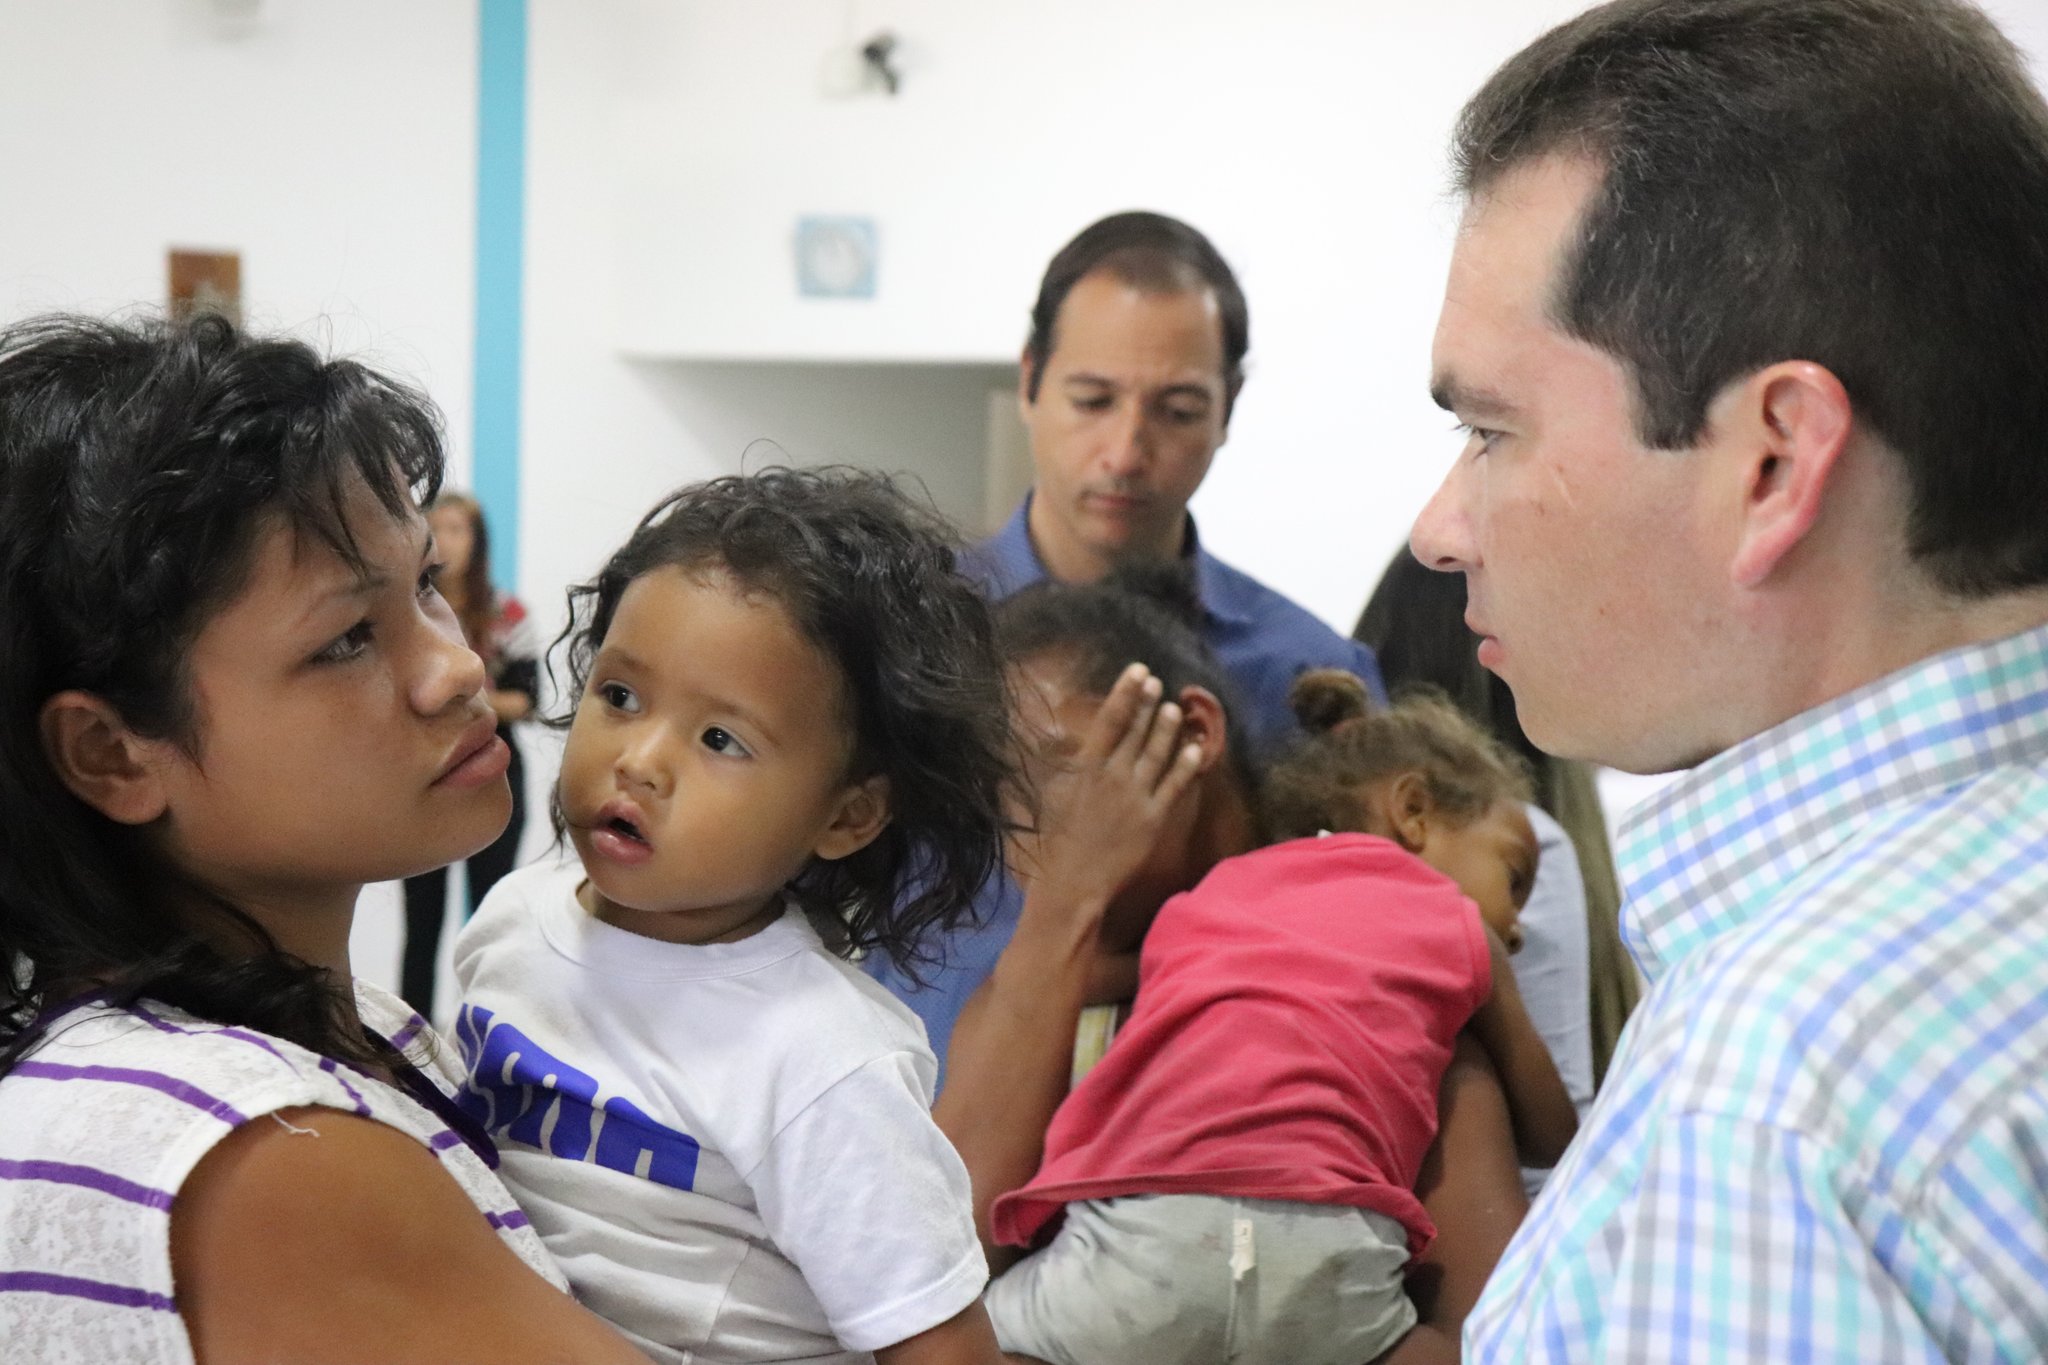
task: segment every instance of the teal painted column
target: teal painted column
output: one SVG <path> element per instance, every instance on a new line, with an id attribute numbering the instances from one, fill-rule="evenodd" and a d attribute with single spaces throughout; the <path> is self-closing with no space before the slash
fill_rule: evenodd
<path id="1" fill-rule="evenodd" d="M 502 589 L 515 586 L 520 558 L 520 419 L 528 8 L 526 0 L 479 0 L 478 150 L 475 261 L 475 327 L 473 397 L 474 490 L 484 510 L 491 533 L 493 574 Z"/>

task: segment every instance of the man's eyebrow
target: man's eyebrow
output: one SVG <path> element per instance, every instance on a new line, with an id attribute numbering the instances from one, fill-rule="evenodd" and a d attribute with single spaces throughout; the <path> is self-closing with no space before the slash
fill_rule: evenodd
<path id="1" fill-rule="evenodd" d="M 1495 391 L 1468 385 L 1450 375 L 1439 375 L 1431 381 L 1430 396 L 1435 404 L 1446 411 L 1467 417 L 1496 418 L 1516 415 L 1519 411 L 1516 405 Z"/>

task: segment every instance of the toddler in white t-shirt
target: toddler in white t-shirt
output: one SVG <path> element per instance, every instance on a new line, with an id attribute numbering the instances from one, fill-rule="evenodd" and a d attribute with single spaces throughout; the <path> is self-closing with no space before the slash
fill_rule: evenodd
<path id="1" fill-rule="evenodd" d="M 524 868 L 501 881 L 456 946 L 467 1108 L 499 1141 L 505 1177 L 582 1300 L 663 1361 L 993 1362 L 1001 1358 L 978 1300 L 986 1279 L 963 1165 L 929 1115 L 936 1066 L 915 1016 L 846 960 L 856 950 L 906 957 L 923 930 L 956 922 L 999 861 L 1006 724 L 1002 674 L 986 607 L 955 567 L 947 533 L 883 477 L 847 471 L 774 470 L 687 487 L 657 505 L 594 581 L 572 591 L 568 662 L 575 695 L 555 809 L 581 864 Z"/>

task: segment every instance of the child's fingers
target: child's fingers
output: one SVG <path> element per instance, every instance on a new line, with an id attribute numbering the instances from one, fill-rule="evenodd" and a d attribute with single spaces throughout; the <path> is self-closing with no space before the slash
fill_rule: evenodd
<path id="1" fill-rule="evenodd" d="M 1154 805 L 1161 808 L 1169 806 L 1189 788 L 1200 771 L 1203 752 L 1198 744 L 1191 742 L 1179 747 L 1153 791 Z"/>
<path id="2" fill-rule="evenodd" d="M 1172 702 L 1163 702 L 1156 711 L 1142 748 L 1135 760 L 1135 774 L 1146 791 L 1153 791 L 1172 761 L 1184 717 L 1180 706 Z"/>
<path id="3" fill-rule="evenodd" d="M 1152 708 L 1156 705 L 1162 685 L 1143 665 L 1134 663 L 1121 674 L 1100 707 L 1083 745 L 1081 758 L 1099 763 L 1126 746 L 1136 747 L 1132 737 L 1134 730 L 1141 740 Z"/>

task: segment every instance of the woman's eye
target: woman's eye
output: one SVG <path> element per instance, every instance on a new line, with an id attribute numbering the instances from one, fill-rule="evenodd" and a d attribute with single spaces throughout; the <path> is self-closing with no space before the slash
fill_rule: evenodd
<path id="1" fill-rule="evenodd" d="M 728 731 L 720 727 L 712 726 L 703 733 L 702 741 L 706 747 L 717 753 L 745 756 L 749 753 L 744 744 Z"/>
<path id="2" fill-rule="evenodd" d="M 366 651 L 373 637 L 373 628 L 369 619 L 365 618 L 328 644 L 313 657 L 313 662 L 322 664 L 341 663 L 354 659 Z"/>
<path id="3" fill-rule="evenodd" d="M 438 591 L 438 586 L 444 567 L 443 563 L 432 563 L 423 568 L 416 585 L 416 592 L 419 597 L 424 598 Z"/>
<path id="4" fill-rule="evenodd" d="M 597 692 L 606 705 L 614 709 L 631 714 L 638 711 L 638 699 L 632 689 L 623 684 L 612 682 L 599 684 Z"/>
<path id="5" fill-rule="evenodd" d="M 1112 404 L 1112 399 L 1106 395 L 1086 397 L 1076 397 L 1071 400 L 1074 407 L 1079 411 L 1094 413 L 1108 410 Z"/>

